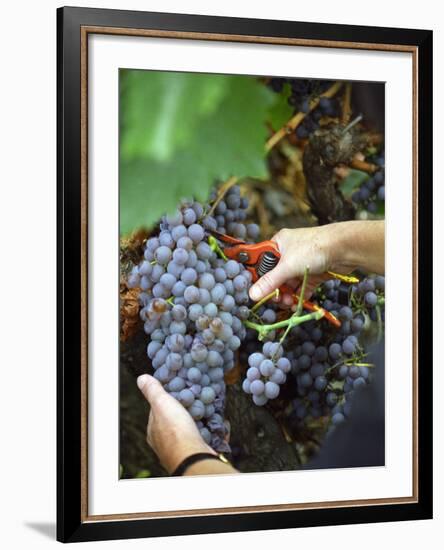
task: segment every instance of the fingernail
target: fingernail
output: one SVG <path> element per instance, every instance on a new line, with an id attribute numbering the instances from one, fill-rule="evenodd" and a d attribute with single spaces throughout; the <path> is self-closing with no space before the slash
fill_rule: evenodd
<path id="1" fill-rule="evenodd" d="M 250 297 L 253 301 L 255 301 L 259 300 L 260 296 L 260 292 L 258 288 L 256 286 L 252 286 L 250 289 L 249 293 Z"/>
<path id="2" fill-rule="evenodd" d="M 140 390 L 142 390 L 146 383 L 148 378 L 146 374 L 139 376 L 137 379 L 137 385 Z"/>

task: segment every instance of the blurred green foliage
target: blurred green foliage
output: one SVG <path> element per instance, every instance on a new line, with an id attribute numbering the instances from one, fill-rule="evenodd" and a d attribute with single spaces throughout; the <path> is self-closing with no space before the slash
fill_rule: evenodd
<path id="1" fill-rule="evenodd" d="M 121 69 L 120 74 L 120 230 L 123 235 L 143 226 L 150 227 L 166 212 L 173 210 L 181 198 L 190 197 L 206 200 L 210 188 L 218 181 L 223 181 L 234 175 L 240 177 L 248 176 L 262 178 L 267 175 L 264 147 L 267 136 L 267 122 L 274 127 L 280 126 L 289 112 L 283 104 L 282 96 L 271 91 L 255 77 L 148 71 Z"/>

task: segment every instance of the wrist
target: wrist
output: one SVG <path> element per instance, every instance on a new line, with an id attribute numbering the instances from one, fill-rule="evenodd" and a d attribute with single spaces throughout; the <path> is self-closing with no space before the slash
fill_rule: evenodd
<path id="1" fill-rule="evenodd" d="M 198 453 L 210 453 L 216 455 L 215 451 L 208 446 L 203 440 L 199 441 L 195 441 L 183 442 L 171 449 L 166 450 L 168 455 L 162 463 L 165 468 L 170 474 L 175 471 L 178 466 L 189 456 Z"/>
<path id="2" fill-rule="evenodd" d="M 324 227 L 329 228 L 329 242 L 328 246 L 329 252 L 328 270 L 340 272 L 347 272 L 355 269 L 360 265 L 359 251 L 356 246 L 356 243 L 359 221 L 353 221 L 349 222 L 338 222 Z M 355 228 L 351 227 L 350 224 L 356 224 Z"/>

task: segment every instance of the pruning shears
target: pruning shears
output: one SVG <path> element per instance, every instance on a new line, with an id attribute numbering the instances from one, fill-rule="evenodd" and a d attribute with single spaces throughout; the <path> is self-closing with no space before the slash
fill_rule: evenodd
<path id="1" fill-rule="evenodd" d="M 280 260 L 281 255 L 276 242 L 271 240 L 268 240 L 257 243 L 247 243 L 244 241 L 216 231 L 210 230 L 208 233 L 222 243 L 223 252 L 226 258 L 232 259 L 244 265 L 247 270 L 251 273 L 253 282 L 255 282 L 261 277 L 274 268 Z M 330 312 L 316 304 L 308 300 L 304 300 L 303 305 L 306 310 L 311 311 L 322 311 L 326 320 L 337 328 L 341 327 L 341 322 Z M 329 275 L 346 283 L 353 283 L 360 281 L 354 277 L 339 274 L 329 271 Z M 282 285 L 279 289 L 280 293 L 290 294 L 297 304 L 299 298 L 291 287 L 287 285 Z"/>

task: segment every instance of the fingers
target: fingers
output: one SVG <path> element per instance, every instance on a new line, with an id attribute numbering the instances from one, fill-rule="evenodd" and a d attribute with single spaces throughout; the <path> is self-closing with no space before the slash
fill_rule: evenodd
<path id="1" fill-rule="evenodd" d="M 143 374 L 137 378 L 137 383 L 138 387 L 144 396 L 151 406 L 154 406 L 157 400 L 165 394 L 165 391 L 159 381 L 153 377 L 147 374 Z"/>
<path id="2" fill-rule="evenodd" d="M 250 298 L 254 301 L 258 301 L 272 292 L 286 282 L 288 278 L 287 270 L 284 263 L 281 260 L 275 268 L 264 275 L 251 287 L 249 292 Z"/>

